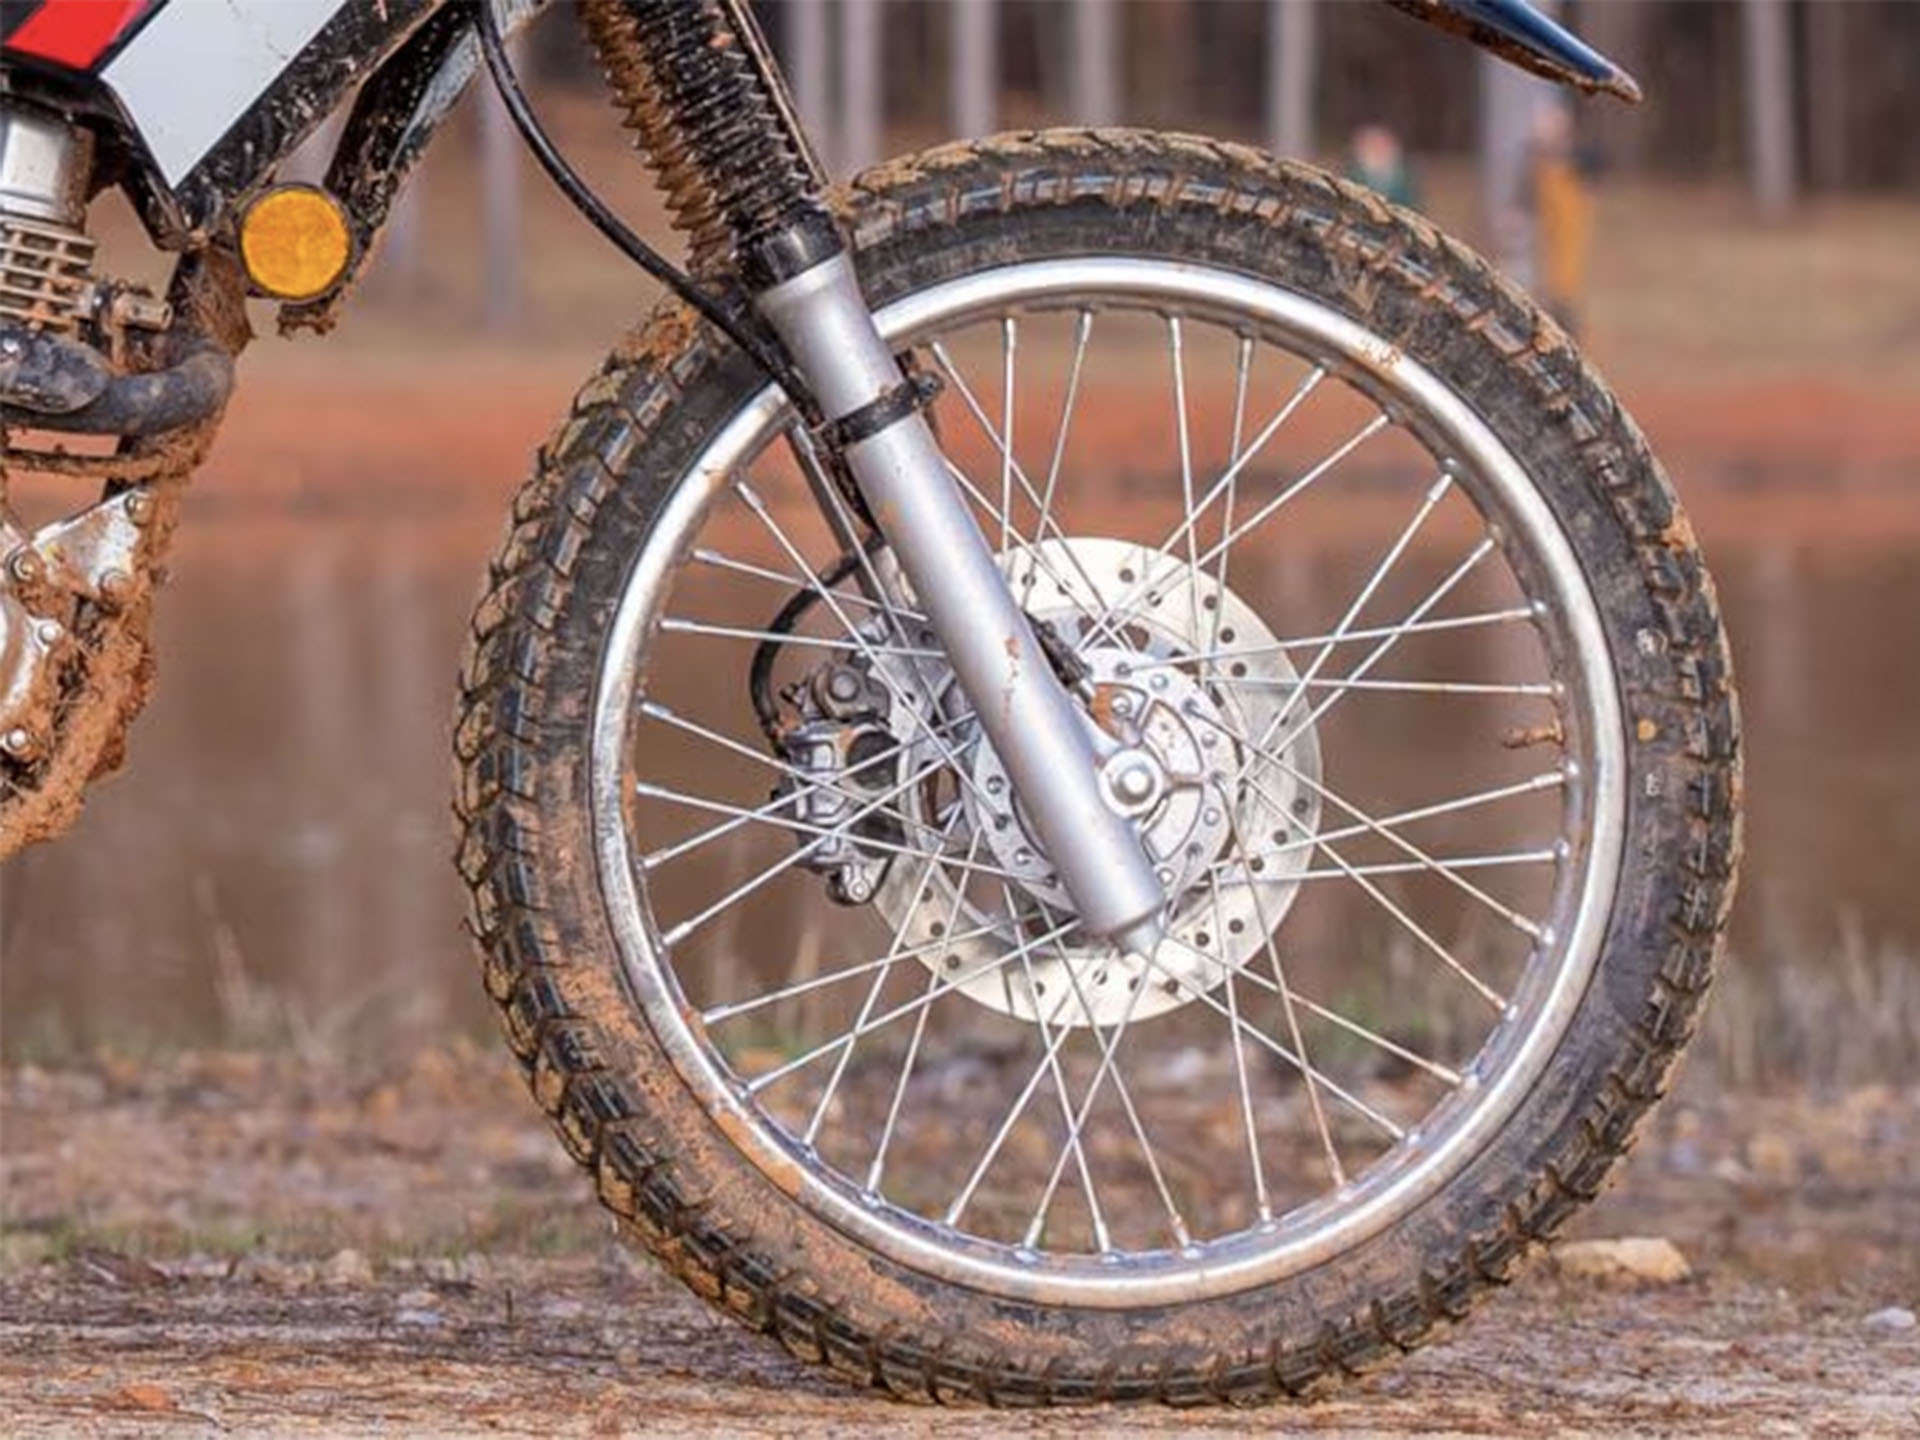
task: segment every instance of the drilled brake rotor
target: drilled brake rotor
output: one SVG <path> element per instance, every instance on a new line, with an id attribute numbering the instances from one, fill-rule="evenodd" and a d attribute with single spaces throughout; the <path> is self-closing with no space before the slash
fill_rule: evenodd
<path id="1" fill-rule="evenodd" d="M 974 737 L 961 759 L 965 778 L 913 791 L 908 808 L 925 836 L 950 831 L 940 866 L 903 859 L 892 866 L 873 903 L 899 934 L 899 949 L 918 955 L 940 980 L 994 1010 L 1050 1025 L 1111 1025 L 1180 1008 L 1256 959 L 1293 902 L 1318 827 L 1320 760 L 1315 732 L 1302 722 L 1297 673 L 1259 615 L 1213 577 L 1131 542 L 1088 537 L 1051 540 L 1005 553 L 1002 568 L 1030 616 L 1049 622 L 1088 665 L 1102 722 L 1103 770 L 1110 793 L 1133 819 L 1169 899 L 1167 934 L 1152 956 L 1128 955 L 1072 927 L 1073 905 L 992 748 L 966 720 L 965 705 L 951 676 L 914 676 L 901 660 L 894 692 L 922 709 L 918 720 L 896 699 L 893 733 L 909 738 L 930 721 Z"/>

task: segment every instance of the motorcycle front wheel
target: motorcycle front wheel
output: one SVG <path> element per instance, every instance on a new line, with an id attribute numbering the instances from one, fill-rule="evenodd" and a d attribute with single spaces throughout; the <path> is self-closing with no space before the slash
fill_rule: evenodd
<path id="1" fill-rule="evenodd" d="M 805 473 L 787 398 L 677 308 L 663 310 L 587 385 L 520 496 L 475 621 L 459 725 L 461 853 L 489 987 L 535 1095 L 620 1222 L 701 1296 L 808 1358 L 905 1397 L 1013 1402 L 1246 1400 L 1307 1391 L 1405 1350 L 1466 1309 L 1600 1188 L 1693 1030 L 1730 897 L 1738 843 L 1738 717 L 1713 589 L 1671 490 L 1636 429 L 1551 320 L 1428 222 L 1317 171 L 1212 141 L 1111 131 L 1028 135 L 941 149 L 868 172 L 841 199 L 866 294 L 896 350 L 946 386 L 933 412 L 954 470 L 1024 607 L 1070 653 L 1097 714 L 1139 757 L 1138 825 L 1170 900 L 1156 953 L 1126 956 L 1088 935 L 884 548 L 846 547 L 853 507 Z"/>

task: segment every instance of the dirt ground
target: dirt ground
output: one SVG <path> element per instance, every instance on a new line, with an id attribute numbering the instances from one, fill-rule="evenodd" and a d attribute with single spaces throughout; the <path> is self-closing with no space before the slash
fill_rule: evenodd
<path id="1" fill-rule="evenodd" d="M 1576 1223 L 1575 1239 L 1657 1234 L 1679 1249 L 1691 1274 L 1600 1281 L 1574 1272 L 1564 1251 L 1536 1259 L 1515 1286 L 1445 1340 L 1314 1405 L 1252 1414 L 1094 1411 L 1053 1418 L 913 1411 L 851 1390 L 717 1316 L 619 1243 L 502 1061 L 482 1050 L 429 1053 L 396 1077 L 355 1075 L 252 1054 L 6 1072 L 0 1084 L 7 1224 L 0 1256 L 0 1409 L 13 1433 L 402 1432 L 827 1434 L 882 1424 L 913 1434 L 1300 1429 L 1314 1433 L 1551 1434 L 1905 1434 L 1920 1414 L 1920 1331 L 1894 1312 L 1920 1299 L 1920 1089 L 1866 1088 L 1825 1098 L 1724 1100 L 1689 1086 L 1659 1114 L 1619 1186 Z"/>

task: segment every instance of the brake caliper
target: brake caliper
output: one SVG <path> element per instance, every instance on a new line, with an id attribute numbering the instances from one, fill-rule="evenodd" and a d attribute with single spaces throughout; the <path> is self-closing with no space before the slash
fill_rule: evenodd
<path id="1" fill-rule="evenodd" d="M 784 697 L 800 717 L 780 735 L 780 754 L 795 772 L 777 786 L 774 798 L 787 798 L 801 848 L 801 864 L 826 876 L 829 895 L 840 904 L 865 904 L 874 897 L 905 838 L 897 795 L 902 747 L 888 725 L 889 695 L 862 660 L 825 665 L 788 689 Z"/>

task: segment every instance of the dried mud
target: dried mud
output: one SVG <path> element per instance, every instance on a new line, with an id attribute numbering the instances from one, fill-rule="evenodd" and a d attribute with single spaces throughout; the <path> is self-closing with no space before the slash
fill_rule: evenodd
<path id="1" fill-rule="evenodd" d="M 1607 1284 L 1562 1274 L 1548 1257 L 1444 1340 L 1315 1404 L 1252 1413 L 1094 1410 L 1051 1416 L 927 1412 L 889 1404 L 812 1370 L 716 1315 L 619 1243 L 502 1063 L 486 1053 L 427 1055 L 399 1075 L 353 1075 L 250 1054 L 6 1073 L 2 1080 L 6 1238 L 0 1250 L 0 1409 L 12 1434 L 295 1433 L 821 1434 L 868 1426 L 941 1434 L 1270 1431 L 1503 1435 L 1909 1433 L 1920 1410 L 1920 1331 L 1867 1317 L 1920 1299 L 1920 1091 L 1870 1088 L 1829 1097 L 1732 1100 L 1683 1093 L 1659 1115 L 1620 1185 L 1574 1226 L 1577 1236 L 1664 1234 L 1688 1257 L 1693 1274 L 1679 1283 Z"/>

